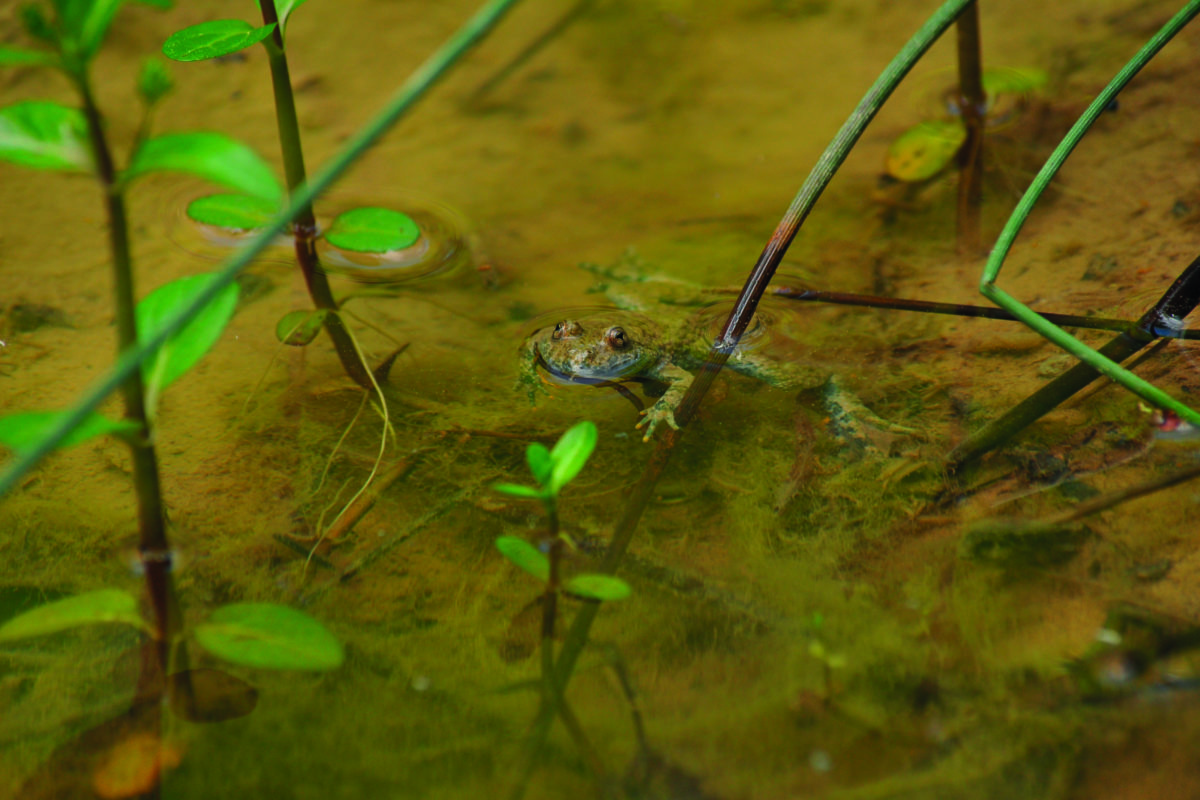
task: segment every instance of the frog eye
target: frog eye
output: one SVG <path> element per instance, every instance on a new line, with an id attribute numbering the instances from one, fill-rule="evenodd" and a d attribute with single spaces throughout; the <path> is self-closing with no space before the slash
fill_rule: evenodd
<path id="1" fill-rule="evenodd" d="M 621 327 L 612 327 L 605 333 L 605 341 L 609 347 L 617 350 L 621 350 L 626 348 L 630 345 L 630 341 L 625 332 Z"/>
<path id="2" fill-rule="evenodd" d="M 570 320 L 563 320 L 556 324 L 551 336 L 552 339 L 559 340 L 566 338 L 574 338 L 582 335 L 582 326 L 577 322 Z"/>

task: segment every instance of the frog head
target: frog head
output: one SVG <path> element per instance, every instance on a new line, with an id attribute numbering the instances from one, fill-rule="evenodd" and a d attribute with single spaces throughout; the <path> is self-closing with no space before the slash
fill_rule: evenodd
<path id="1" fill-rule="evenodd" d="M 649 326 L 632 319 L 586 318 L 582 320 L 566 319 L 535 334 L 535 352 L 538 359 L 552 376 L 563 382 L 618 381 L 637 377 L 659 361 L 661 355 L 658 343 Z"/>

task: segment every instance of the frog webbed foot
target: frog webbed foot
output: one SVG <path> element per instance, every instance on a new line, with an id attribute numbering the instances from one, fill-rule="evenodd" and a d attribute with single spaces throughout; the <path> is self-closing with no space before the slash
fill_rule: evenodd
<path id="1" fill-rule="evenodd" d="M 665 423 L 674 430 L 680 430 L 674 416 L 674 405 L 661 399 L 652 406 L 641 413 L 644 418 L 636 425 L 637 429 L 646 428 L 642 441 L 649 441 L 659 425 Z"/>

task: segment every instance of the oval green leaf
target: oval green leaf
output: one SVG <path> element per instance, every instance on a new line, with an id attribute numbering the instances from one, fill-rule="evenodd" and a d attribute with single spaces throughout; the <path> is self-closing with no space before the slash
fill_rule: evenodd
<path id="1" fill-rule="evenodd" d="M 184 374 L 215 344 L 232 315 L 237 304 L 238 286 L 230 283 L 187 324 L 167 340 L 142 366 L 147 406 L 153 414 L 159 393 Z M 137 326 L 140 338 L 147 339 L 162 328 L 164 323 L 215 278 L 215 274 L 201 274 L 180 279 L 158 288 L 139 303 L 136 310 Z"/>
<path id="2" fill-rule="evenodd" d="M 85 118 L 78 110 L 47 101 L 25 101 L 0 109 L 0 159 L 35 168 L 89 171 L 92 167 L 91 151 L 87 139 Z"/>
<path id="3" fill-rule="evenodd" d="M 509 536 L 501 536 L 496 539 L 495 544 L 498 550 L 510 561 L 518 567 L 542 581 L 547 581 L 549 577 L 549 562 L 546 556 L 535 547 L 519 537 Z"/>
<path id="4" fill-rule="evenodd" d="M 554 463 L 550 452 L 544 445 L 535 442 L 528 445 L 526 452 L 527 459 L 532 475 L 538 483 L 544 486 L 548 485 L 551 479 Z"/>
<path id="5" fill-rule="evenodd" d="M 293 346 L 305 346 L 312 342 L 319 333 L 329 312 L 326 308 L 315 310 L 301 310 L 290 312 L 283 317 L 277 324 L 275 332 L 277 338 L 281 343 Z"/>
<path id="6" fill-rule="evenodd" d="M 955 156 L 966 138 L 966 129 L 960 117 L 949 120 L 936 120 L 923 122 L 907 130 L 891 143 L 886 157 L 885 169 L 890 176 L 904 182 L 920 182 L 933 177 L 946 167 Z"/>
<path id="7" fill-rule="evenodd" d="M 95 54 L 103 40 L 123 0 L 74 0 L 74 2 L 56 3 L 62 37 L 67 42 L 74 42 L 74 47 L 63 48 L 67 50 L 77 50 L 87 61 Z"/>
<path id="8" fill-rule="evenodd" d="M 217 609 L 206 621 L 195 628 L 195 635 L 200 644 L 217 656 L 233 663 L 262 669 L 324 671 L 338 668 L 344 662 L 344 650 L 340 642 L 320 622 L 297 610 L 278 604 L 245 603 L 228 605 Z"/>
<path id="9" fill-rule="evenodd" d="M 39 607 L 11 619 L 0 627 L 0 642 L 10 641 L 46 635 L 81 626 L 106 623 L 122 623 L 150 632 L 150 628 L 140 615 L 136 598 L 123 590 L 105 589 L 65 598 Z"/>
<path id="10" fill-rule="evenodd" d="M 542 490 L 532 487 L 508 483 L 498 483 L 493 485 L 493 489 L 498 492 L 525 499 L 542 499 L 544 495 Z"/>
<path id="11" fill-rule="evenodd" d="M 5 47 L 0 47 L 0 66 L 57 66 L 59 62 L 56 56 L 47 52 Z"/>
<path id="12" fill-rule="evenodd" d="M 124 181 L 131 181 L 148 173 L 159 171 L 179 171 L 212 181 L 278 204 L 282 197 L 282 190 L 270 167 L 249 147 L 229 137 L 214 132 L 192 132 L 161 135 L 143 142 L 134 155 L 130 165 L 123 175 Z"/>
<path id="13" fill-rule="evenodd" d="M 571 428 L 558 440 L 550 454 L 553 461 L 553 469 L 548 488 L 552 494 L 557 495 L 565 485 L 575 478 L 584 465 L 596 446 L 598 434 L 595 424 L 589 421 L 582 421 Z"/>
<path id="14" fill-rule="evenodd" d="M 270 35 L 274 28 L 274 24 L 259 27 L 255 27 L 242 20 L 228 19 L 201 23 L 175 32 L 167 39 L 162 48 L 163 54 L 175 61 L 188 62 L 204 60 L 231 54 L 255 45 Z"/>
<path id="15" fill-rule="evenodd" d="M 198 223 L 233 230 L 246 231 L 261 227 L 268 223 L 280 209 L 277 204 L 265 198 L 241 194 L 223 194 L 201 196 L 187 205 L 186 212 L 188 217 Z"/>
<path id="16" fill-rule="evenodd" d="M 571 578 L 565 585 L 565 589 L 568 593 L 590 599 L 602 601 L 612 601 L 621 600 L 629 597 L 632 591 L 630 586 L 622 580 L 613 576 L 601 574 L 583 574 Z"/>
<path id="17" fill-rule="evenodd" d="M 46 411 L 42 412 L 23 412 L 0 417 L 0 444 L 16 453 L 22 453 L 33 448 L 68 412 L 62 411 Z M 59 445 L 60 449 L 77 445 L 95 437 L 107 434 L 118 435 L 132 434 L 138 430 L 138 425 L 130 420 L 113 420 L 94 412 L 84 418 L 83 422 L 73 429 Z"/>
<path id="18" fill-rule="evenodd" d="M 388 209 L 368 207 L 351 210 L 337 216 L 324 236 L 329 243 L 339 248 L 356 252 L 381 253 L 398 250 L 411 246 L 420 238 L 420 231 L 415 222 L 405 214 Z"/>

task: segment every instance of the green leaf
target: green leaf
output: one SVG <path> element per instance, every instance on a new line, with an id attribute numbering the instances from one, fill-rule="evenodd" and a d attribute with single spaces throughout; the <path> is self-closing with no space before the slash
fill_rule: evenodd
<path id="1" fill-rule="evenodd" d="M 174 84 L 167 66 L 157 58 L 149 58 L 144 61 L 137 82 L 137 90 L 144 103 L 148 106 L 152 107 L 167 94 L 172 90 Z"/>
<path id="2" fill-rule="evenodd" d="M 582 574 L 574 577 L 567 581 L 564 588 L 568 593 L 595 600 L 606 601 L 622 600 L 630 596 L 632 590 L 628 584 L 617 577 L 601 574 Z"/>
<path id="3" fill-rule="evenodd" d="M 0 417 L 0 444 L 17 453 L 22 453 L 34 447 L 68 412 L 62 411 L 24 412 Z M 80 425 L 73 429 L 59 445 L 60 449 L 77 445 L 95 437 L 107 434 L 126 435 L 138 431 L 138 425 L 130 420 L 113 420 L 94 412 L 85 417 Z"/>
<path id="4" fill-rule="evenodd" d="M 982 76 L 982 87 L 989 96 L 1002 93 L 1019 94 L 1028 94 L 1044 87 L 1048 82 L 1048 73 L 1044 70 L 1034 68 L 1026 69 L 1019 69 L 1002 67 L 985 69 Z"/>
<path id="5" fill-rule="evenodd" d="M 955 156 L 966 138 L 966 129 L 960 117 L 949 120 L 937 120 L 922 122 L 906 131 L 893 141 L 889 148 L 885 162 L 886 173 L 902 182 L 920 182 L 933 177 L 948 165 Z"/>
<path id="6" fill-rule="evenodd" d="M 58 59 L 53 53 L 0 46 L 0 66 L 56 66 L 60 63 Z"/>
<path id="7" fill-rule="evenodd" d="M 276 5 L 277 16 L 284 31 L 286 34 L 286 26 L 291 13 L 308 0 L 280 0 Z"/>
<path id="8" fill-rule="evenodd" d="M 139 147 L 123 177 L 127 182 L 154 171 L 179 171 L 226 185 L 240 191 L 278 204 L 282 197 L 282 190 L 270 167 L 249 147 L 222 134 L 209 132 L 167 134 L 147 140 Z"/>
<path id="9" fill-rule="evenodd" d="M 0 627 L 0 642 L 4 642 L 46 635 L 81 626 L 105 623 L 122 623 L 150 632 L 150 628 L 140 614 L 137 601 L 133 595 L 121 590 L 105 589 L 66 598 L 46 604 L 11 619 Z"/>
<path id="10" fill-rule="evenodd" d="M 565 485 L 576 477 L 593 451 L 597 442 L 598 434 L 595 424 L 589 421 L 582 421 L 571 428 L 558 440 L 550 454 L 553 461 L 553 471 L 547 487 L 551 494 L 557 495 Z"/>
<path id="11" fill-rule="evenodd" d="M 21 6 L 21 21 L 27 33 L 33 38 L 56 47 L 58 42 L 57 34 L 44 15 L 40 7 L 31 3 Z"/>
<path id="12" fill-rule="evenodd" d="M 275 329 L 276 337 L 281 343 L 293 346 L 305 346 L 312 342 L 319 333 L 329 312 L 328 308 L 315 310 L 301 310 L 290 312 L 280 319 Z"/>
<path id="13" fill-rule="evenodd" d="M 381 253 L 398 250 L 411 246 L 420 238 L 420 230 L 411 218 L 399 212 L 381 208 L 357 208 L 339 215 L 325 234 L 325 239 L 331 244 L 341 249 L 359 252 Z"/>
<path id="14" fill-rule="evenodd" d="M 339 667 L 344 662 L 344 650 L 340 642 L 319 622 L 306 614 L 286 606 L 274 604 L 245 603 L 228 605 L 217 609 L 207 620 L 195 628 L 196 639 L 213 654 L 233 663 L 263 669 L 325 671 Z"/>
<path id="15" fill-rule="evenodd" d="M 67 28 L 78 43 L 81 53 L 89 60 L 98 50 L 123 0 L 77 0 L 73 3 L 67 3 L 67 6 L 82 7 L 83 12 L 79 17 L 78 23 L 68 23 Z"/>
<path id="16" fill-rule="evenodd" d="M 544 495 L 543 491 L 537 488 L 514 484 L 506 483 L 496 483 L 492 488 L 496 491 L 513 496 L 528 499 L 543 499 Z"/>
<path id="17" fill-rule="evenodd" d="M 86 123 L 81 112 L 52 102 L 40 101 L 25 101 L 0 109 L 0 159 L 35 168 L 78 170 L 90 170 L 92 166 L 91 150 L 87 142 Z"/>
<path id="18" fill-rule="evenodd" d="M 237 18 L 202 23 L 177 31 L 168 38 L 162 48 L 163 54 L 175 61 L 188 62 L 204 60 L 229 55 L 257 44 L 271 34 L 275 24 L 257 27 Z"/>
<path id="19" fill-rule="evenodd" d="M 188 204 L 186 211 L 189 218 L 198 223 L 233 230 L 246 231 L 261 227 L 268 223 L 279 210 L 278 204 L 267 199 L 250 195 L 228 194 L 216 194 L 199 197 Z"/>
<path id="20" fill-rule="evenodd" d="M 159 395 L 163 390 L 186 372 L 215 344 L 232 315 L 237 304 L 238 290 L 236 283 L 226 287 L 186 325 L 168 340 L 142 365 L 147 406 L 153 412 Z M 139 303 L 136 310 L 137 327 L 140 339 L 147 339 L 161 329 L 164 322 L 215 278 L 215 274 L 202 274 L 176 280 L 157 289 Z"/>
<path id="21" fill-rule="evenodd" d="M 519 537 L 509 536 L 500 536 L 495 541 L 496 548 L 510 561 L 518 567 L 542 581 L 547 581 L 549 577 L 549 562 L 546 556 L 535 547 Z"/>
<path id="22" fill-rule="evenodd" d="M 538 483 L 545 486 L 550 482 L 554 462 L 548 449 L 540 443 L 531 443 L 526 450 L 527 459 L 531 472 Z"/>
<path id="23" fill-rule="evenodd" d="M 173 4 L 172 0 L 136 0 L 142 4 L 162 10 L 168 10 L 172 8 Z"/>

